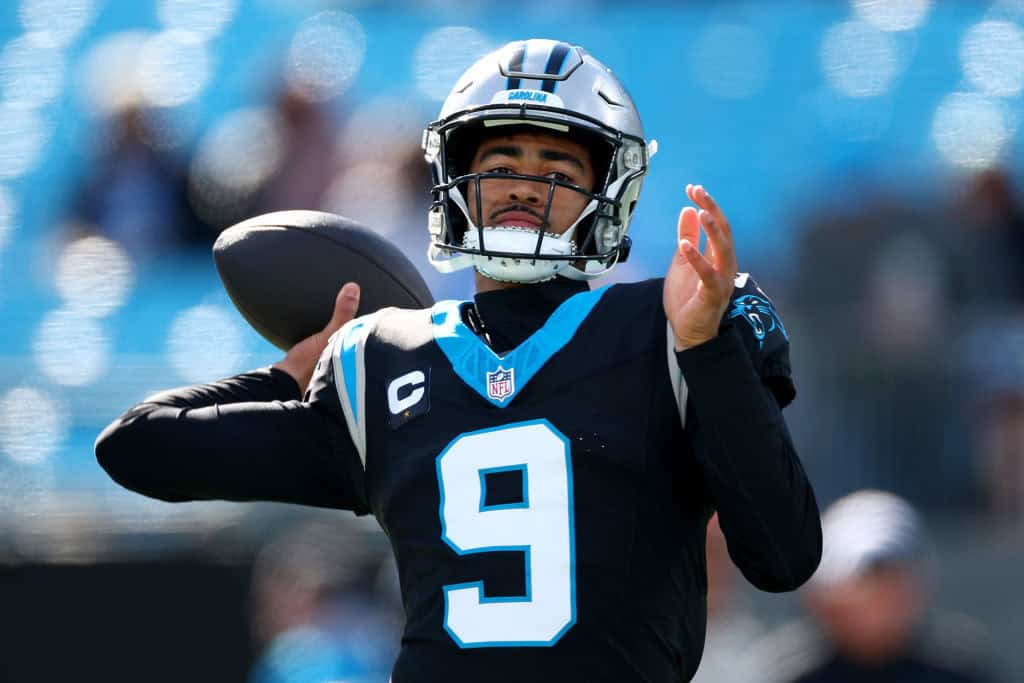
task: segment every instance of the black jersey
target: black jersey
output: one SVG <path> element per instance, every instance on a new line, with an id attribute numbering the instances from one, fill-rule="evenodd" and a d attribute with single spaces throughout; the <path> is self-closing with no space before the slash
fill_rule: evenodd
<path id="1" fill-rule="evenodd" d="M 331 339 L 302 401 L 294 379 L 277 369 L 255 371 L 217 382 L 163 392 L 133 408 L 103 431 L 96 444 L 97 458 L 114 479 L 131 489 L 165 500 L 275 500 L 373 513 L 390 538 L 398 564 L 407 623 L 392 683 L 439 681 L 645 681 L 673 683 L 691 678 L 701 658 L 706 618 L 705 524 L 716 509 L 732 560 L 750 582 L 767 591 L 793 590 L 812 573 L 820 557 L 821 535 L 817 506 L 779 410 L 793 397 L 786 333 L 769 301 L 748 277 L 740 276 L 718 338 L 677 353 L 661 304 L 662 280 L 587 290 L 584 284 L 560 281 L 476 295 L 475 303 L 444 302 L 424 311 L 385 310 L 350 322 Z"/>
<path id="2" fill-rule="evenodd" d="M 442 302 L 422 312 L 391 309 L 352 321 L 334 336 L 311 384 L 311 402 L 327 401 L 342 411 L 358 452 L 356 508 L 374 514 L 390 539 L 397 561 L 407 621 L 393 683 L 440 681 L 670 681 L 689 680 L 697 666 L 705 632 L 705 526 L 717 503 L 709 478 L 729 477 L 730 462 L 713 463 L 721 472 L 709 475 L 694 446 L 700 418 L 689 405 L 689 389 L 661 303 L 662 280 L 578 292 L 560 304 L 543 326 L 511 350 L 494 353 L 468 302 Z M 792 398 L 786 333 L 768 300 L 746 276 L 740 276 L 723 335 L 746 354 L 783 403 Z M 788 495 L 796 484 L 798 505 L 818 514 L 796 459 L 785 463 Z M 755 451 L 733 455 L 750 460 L 762 457 Z M 743 427 L 755 433 L 767 426 L 754 423 Z M 803 533 L 799 527 L 772 533 Z M 763 438 L 779 438 L 768 428 Z"/>

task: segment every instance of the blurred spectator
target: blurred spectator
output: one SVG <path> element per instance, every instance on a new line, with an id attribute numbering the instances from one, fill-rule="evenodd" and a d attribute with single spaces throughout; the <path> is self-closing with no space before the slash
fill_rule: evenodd
<path id="1" fill-rule="evenodd" d="M 199 143 L 189 178 L 190 200 L 205 219 L 222 229 L 256 215 L 281 210 L 321 208 L 324 193 L 338 164 L 335 148 L 335 123 L 332 112 L 322 103 L 313 101 L 286 81 L 282 81 L 266 106 L 240 108 L 224 115 L 205 133 Z"/>
<path id="2" fill-rule="evenodd" d="M 737 583 L 738 574 L 729 557 L 726 542 L 715 515 L 708 524 L 706 553 L 708 582 L 707 611 L 708 618 L 703 657 L 692 683 L 747 683 L 758 679 L 757 671 L 749 667 L 748 649 L 763 634 L 763 625 L 754 616 L 740 594 Z"/>
<path id="3" fill-rule="evenodd" d="M 88 170 L 71 207 L 73 227 L 87 234 L 100 234 L 119 242 L 137 260 L 187 246 L 208 246 L 216 239 L 216 232 L 195 214 L 188 201 L 186 162 L 160 144 L 160 134 L 151 118 L 153 113 L 133 103 L 118 111 L 108 120 L 109 131 L 97 137 L 104 142 L 92 169 Z"/>
<path id="4" fill-rule="evenodd" d="M 852 488 L 883 488 L 896 491 L 924 508 L 951 512 L 967 506 L 972 495 L 968 424 L 961 408 L 962 397 L 957 349 L 962 328 L 954 324 L 965 287 L 956 227 L 942 212 L 895 197 L 864 196 L 852 210 L 823 214 L 810 221 L 800 244 L 793 287 L 787 298 L 793 309 L 794 366 L 800 368 L 804 400 L 794 404 L 795 411 L 814 411 L 794 420 L 796 428 L 808 431 L 798 436 L 808 456 L 808 466 L 820 497 L 827 501 Z"/>
<path id="5" fill-rule="evenodd" d="M 253 630 L 262 652 L 250 675 L 249 683 L 320 683 L 343 680 L 347 683 L 376 683 L 387 680 L 397 649 L 400 622 L 385 594 L 381 595 L 379 576 L 384 554 L 368 544 L 364 534 L 349 524 L 331 524 L 313 521 L 288 531 L 261 551 L 254 567 L 253 584 Z"/>
<path id="6" fill-rule="evenodd" d="M 975 430 L 975 452 L 984 499 L 989 512 L 1000 525 L 1024 530 L 1024 311 L 1015 315 L 1005 315 L 975 326 L 967 349 L 967 364 L 971 371 L 973 383 Z"/>
<path id="7" fill-rule="evenodd" d="M 1005 169 L 991 168 L 980 172 L 967 181 L 952 212 L 961 230 L 958 241 L 965 266 L 968 270 L 965 303 L 972 315 L 1005 314 L 1008 307 L 1019 310 L 1024 309 L 1024 211 L 1015 197 L 1010 176 Z"/>
<path id="8" fill-rule="evenodd" d="M 986 390 L 997 376 L 1005 380 L 1015 359 L 1014 339 L 990 336 L 992 324 L 1024 315 L 1024 215 L 1005 170 L 988 169 L 958 182 L 949 198 L 927 202 L 863 189 L 854 205 L 822 213 L 809 221 L 801 239 L 794 281 L 785 308 L 793 311 L 790 327 L 800 344 L 794 347 L 794 363 L 800 368 L 805 401 L 795 404 L 795 411 L 814 410 L 794 424 L 808 457 L 808 466 L 820 497 L 828 501 L 846 489 L 879 487 L 897 492 L 925 510 L 948 515 L 974 506 L 979 489 L 1001 516 L 1013 514 L 1024 489 L 1018 456 L 1012 456 L 1014 437 L 1016 394 Z M 976 419 L 962 407 L 970 382 L 985 395 Z"/>
<path id="9" fill-rule="evenodd" d="M 1024 210 L 1016 198 L 1008 171 L 993 167 L 979 173 L 964 185 L 956 213 L 962 217 L 964 259 L 972 264 L 972 285 L 968 306 L 960 317 L 967 328 L 965 363 L 973 381 L 974 405 L 974 454 L 985 505 L 999 523 L 1019 528 L 1024 522 Z"/>
<path id="10" fill-rule="evenodd" d="M 930 608 L 928 565 L 920 521 L 915 511 L 901 498 L 878 491 L 860 491 L 835 502 L 823 516 L 824 551 L 819 569 L 803 591 L 813 623 L 803 622 L 787 626 L 763 640 L 754 651 L 753 662 L 763 673 L 761 680 L 794 683 L 856 682 L 887 683 L 968 683 L 989 681 L 988 661 L 980 656 L 980 630 L 966 618 L 938 615 Z"/>
<path id="11" fill-rule="evenodd" d="M 323 205 L 325 194 L 339 163 L 335 142 L 336 126 L 331 115 L 322 104 L 313 101 L 286 81 L 275 96 L 274 109 L 280 128 L 282 150 L 273 171 L 256 193 L 255 200 L 247 214 L 256 215 L 273 211 L 296 209 L 317 209 Z"/>

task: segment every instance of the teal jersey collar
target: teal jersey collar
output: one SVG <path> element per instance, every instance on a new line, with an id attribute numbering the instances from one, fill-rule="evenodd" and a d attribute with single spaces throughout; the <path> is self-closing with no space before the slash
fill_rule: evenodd
<path id="1" fill-rule="evenodd" d="M 517 347 L 502 356 L 498 355 L 464 324 L 461 313 L 462 306 L 470 302 L 451 300 L 438 302 L 431 310 L 431 321 L 435 341 L 449 360 L 455 373 L 470 387 L 492 404 L 500 408 L 506 407 L 548 360 L 571 340 L 578 328 L 607 290 L 608 286 L 575 294 L 559 305 L 544 324 Z"/>

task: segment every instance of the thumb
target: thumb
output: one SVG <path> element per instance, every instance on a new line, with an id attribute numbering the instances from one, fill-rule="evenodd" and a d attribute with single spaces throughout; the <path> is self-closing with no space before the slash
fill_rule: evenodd
<path id="1" fill-rule="evenodd" d="M 348 282 L 340 289 L 337 295 L 332 316 L 324 331 L 330 336 L 344 325 L 355 317 L 359 306 L 360 292 L 359 285 L 353 282 Z"/>

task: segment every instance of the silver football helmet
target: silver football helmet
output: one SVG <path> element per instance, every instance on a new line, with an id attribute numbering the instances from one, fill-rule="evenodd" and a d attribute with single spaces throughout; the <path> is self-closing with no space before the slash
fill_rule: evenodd
<path id="1" fill-rule="evenodd" d="M 535 39 L 513 42 L 477 61 L 458 81 L 444 103 L 439 118 L 425 129 L 422 145 L 433 175 L 432 204 L 429 213 L 429 261 L 442 273 L 472 266 L 491 279 L 525 283 L 540 282 L 561 275 L 574 279 L 593 279 L 607 272 L 627 257 L 630 243 L 626 233 L 656 142 L 646 143 L 641 121 L 632 99 L 610 70 L 580 47 L 552 40 Z M 597 179 L 596 188 L 584 188 L 551 177 L 469 172 L 468 164 L 483 133 L 498 126 L 534 126 L 564 134 L 590 149 Z M 515 226 L 475 224 L 472 216 L 480 216 L 480 182 L 495 177 L 544 183 L 548 201 L 538 229 Z M 585 207 L 573 225 L 561 235 L 546 231 L 555 187 L 563 187 L 586 196 Z M 477 211 L 471 211 L 467 202 L 475 199 Z"/>

